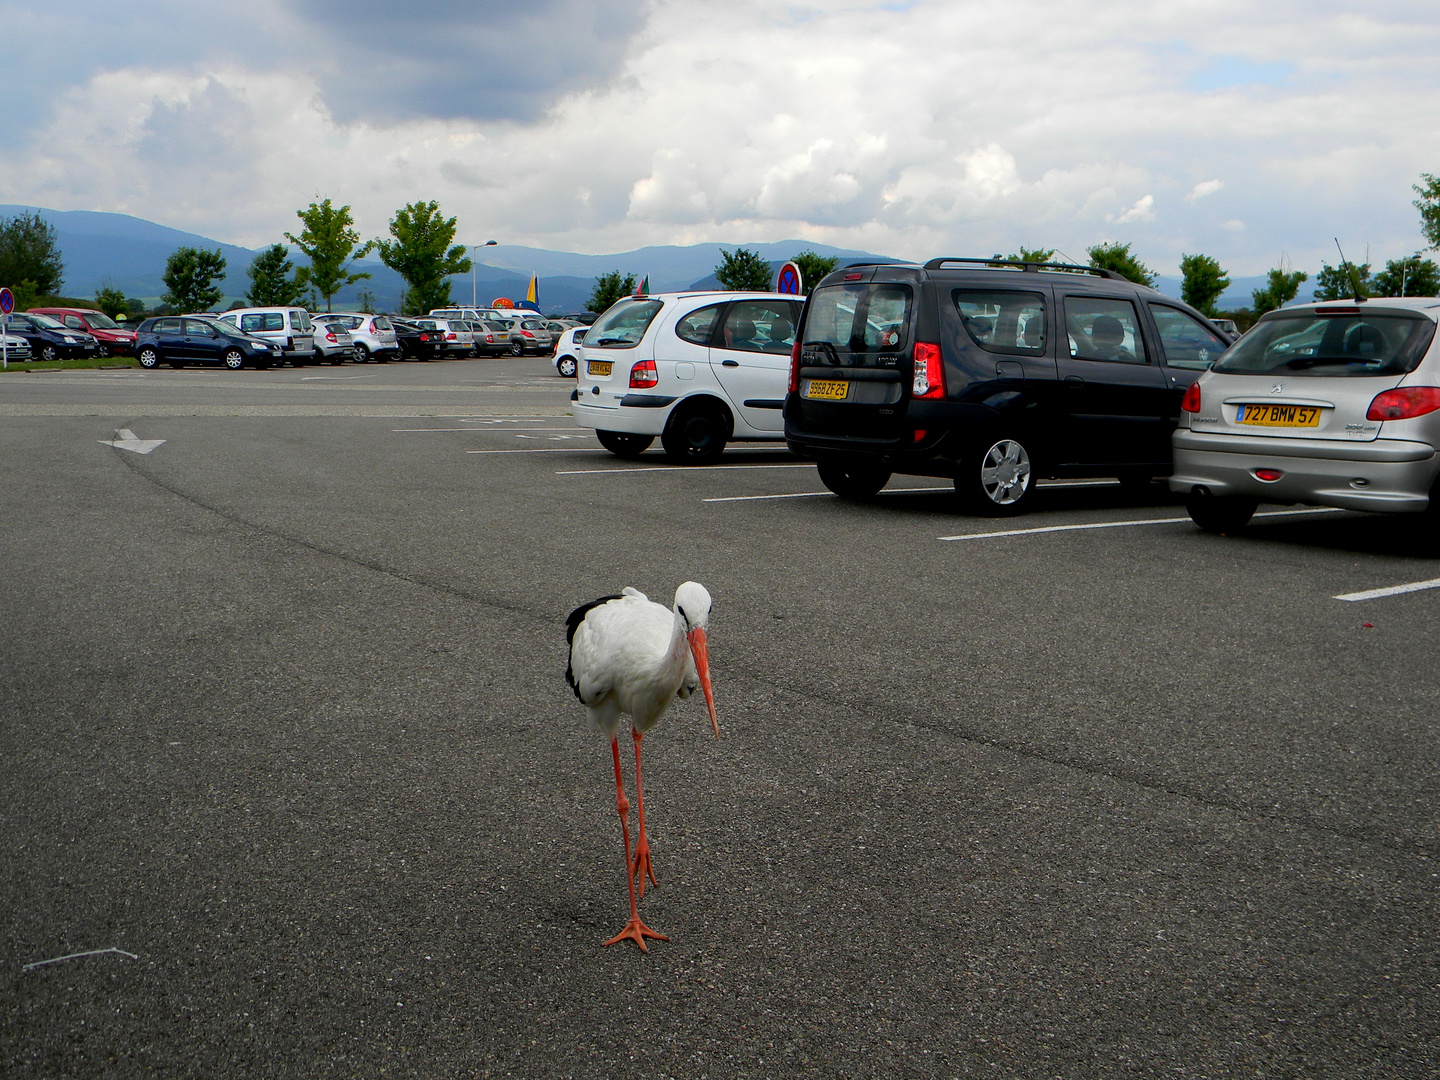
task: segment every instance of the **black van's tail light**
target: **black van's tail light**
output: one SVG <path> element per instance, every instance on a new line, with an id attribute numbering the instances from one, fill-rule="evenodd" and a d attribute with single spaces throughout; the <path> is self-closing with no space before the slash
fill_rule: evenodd
<path id="1" fill-rule="evenodd" d="M 1381 421 L 1414 418 L 1440 409 L 1440 387 L 1416 386 L 1398 388 L 1383 392 L 1374 398 L 1367 411 L 1366 419 Z"/>
<path id="2" fill-rule="evenodd" d="M 653 387 L 658 384 L 658 371 L 654 360 L 645 360 L 635 364 L 630 371 L 629 387 L 641 389 Z"/>
<path id="3" fill-rule="evenodd" d="M 1201 392 L 1198 382 L 1191 384 L 1184 394 L 1181 403 L 1182 412 L 1197 413 L 1201 410 Z"/>
<path id="4" fill-rule="evenodd" d="M 936 344 L 921 342 L 916 342 L 913 353 L 912 397 L 930 399 L 944 399 L 945 393 L 940 347 Z"/>
<path id="5" fill-rule="evenodd" d="M 917 443 L 923 441 L 928 434 L 927 429 L 915 429 L 913 432 L 913 441 Z"/>
<path id="6" fill-rule="evenodd" d="M 789 394 L 799 394 L 801 343 L 798 337 L 792 346 L 790 369 L 789 388 Z"/>

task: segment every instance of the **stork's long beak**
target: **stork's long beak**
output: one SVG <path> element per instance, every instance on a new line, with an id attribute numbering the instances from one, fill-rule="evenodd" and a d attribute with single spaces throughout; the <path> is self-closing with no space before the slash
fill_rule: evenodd
<path id="1" fill-rule="evenodd" d="M 687 633 L 688 639 L 716 738 L 719 738 L 718 723 L 708 665 L 707 635 L 703 627 L 697 627 Z"/>

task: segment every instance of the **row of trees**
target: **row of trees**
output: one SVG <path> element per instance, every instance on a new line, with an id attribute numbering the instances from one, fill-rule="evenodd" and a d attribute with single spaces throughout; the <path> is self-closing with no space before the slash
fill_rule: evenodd
<path id="1" fill-rule="evenodd" d="M 315 308 L 323 298 L 327 311 L 333 308 L 333 297 L 343 288 L 371 278 L 371 273 L 354 270 L 354 263 L 375 250 L 383 263 L 398 273 L 408 285 L 401 305 L 405 313 L 420 313 L 450 304 L 450 275 L 468 272 L 472 265 L 463 245 L 453 244 L 458 219 L 443 216 L 436 201 L 408 203 L 389 222 L 390 239 L 361 240 L 348 205 L 336 207 L 328 197 L 296 212 L 304 228 L 297 234 L 286 231 L 283 236 L 309 261 L 307 265 L 295 266 L 285 245 L 276 243 L 257 254 L 246 271 L 251 284 L 244 299 L 251 306 L 303 304 Z M 179 310 L 208 310 L 224 297 L 216 283 L 226 275 L 226 261 L 219 250 L 180 248 L 167 260 L 164 303 Z M 373 296 L 362 289 L 362 306 L 373 306 Z"/>
<path id="2" fill-rule="evenodd" d="M 772 287 L 774 275 L 770 263 L 757 252 L 741 247 L 732 252 L 721 251 L 722 260 L 713 270 L 721 288 L 745 291 L 767 291 Z M 600 276 L 586 306 L 590 312 L 602 312 L 618 299 L 635 292 L 638 282 L 637 276 L 614 270 Z M 797 254 L 791 259 L 800 269 L 803 282 L 809 284 L 818 281 L 838 267 L 840 261 L 838 257 L 824 256 L 808 250 Z"/>

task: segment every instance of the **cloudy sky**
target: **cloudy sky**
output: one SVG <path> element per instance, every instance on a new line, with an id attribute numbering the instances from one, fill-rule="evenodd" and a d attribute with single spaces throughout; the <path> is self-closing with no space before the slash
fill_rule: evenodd
<path id="1" fill-rule="evenodd" d="M 410 200 L 435 199 L 460 221 L 460 237 L 603 254 L 650 244 L 804 239 L 912 258 L 1054 246 L 1075 259 L 1098 240 L 1127 240 L 1152 268 L 1174 275 L 1181 253 L 1213 253 L 1234 274 L 1259 273 L 1283 259 L 1311 271 L 1333 256 L 1337 234 L 1351 257 L 1395 258 L 1422 246 L 1411 188 L 1421 172 L 1440 173 L 1440 9 L 1434 1 L 1046 0 L 469 0 L 126 0 L 0 0 L 5 62 L 0 71 L 0 203 L 124 212 L 248 247 L 274 242 L 316 195 L 351 204 L 363 235 L 384 235 L 392 212 Z"/>

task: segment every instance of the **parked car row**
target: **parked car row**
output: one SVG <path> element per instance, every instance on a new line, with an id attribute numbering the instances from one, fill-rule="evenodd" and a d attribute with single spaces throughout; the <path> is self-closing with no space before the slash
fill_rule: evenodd
<path id="1" fill-rule="evenodd" d="M 679 293 L 623 298 L 600 316 L 579 345 L 561 340 L 556 362 L 573 355 L 577 376 L 572 415 L 619 457 L 638 456 L 658 436 L 672 460 L 714 462 L 730 439 L 784 439 L 793 452 L 815 461 L 823 484 L 845 498 L 868 498 L 897 474 L 948 477 L 971 509 L 1007 515 L 1029 507 L 1041 477 L 1116 477 L 1126 485 L 1166 477 L 1200 527 L 1220 533 L 1243 528 L 1261 501 L 1426 515 L 1440 538 L 1440 298 L 1398 298 L 1314 302 L 1271 311 L 1238 339 L 1191 307 L 1105 270 L 1057 264 L 1001 264 L 992 259 L 945 258 L 923 264 L 850 265 L 824 278 L 803 302 L 776 294 Z"/>

